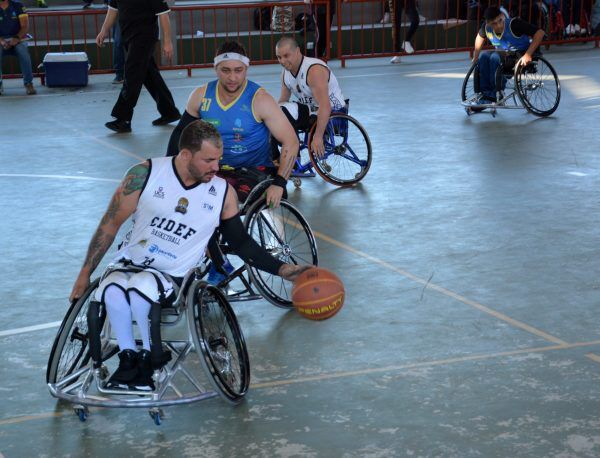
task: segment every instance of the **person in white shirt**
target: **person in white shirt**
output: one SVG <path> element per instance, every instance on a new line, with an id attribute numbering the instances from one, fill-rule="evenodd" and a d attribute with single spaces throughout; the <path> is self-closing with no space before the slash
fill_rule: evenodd
<path id="1" fill-rule="evenodd" d="M 276 45 L 276 55 L 283 68 L 281 94 L 278 102 L 293 126 L 298 130 L 306 130 L 311 127 L 311 122 L 316 114 L 316 125 L 310 148 L 318 155 L 323 156 L 324 150 L 323 135 L 332 111 L 347 111 L 345 99 L 335 76 L 326 63 L 318 59 L 308 57 L 303 55 L 298 44 L 294 38 L 288 37 L 282 37 Z M 290 101 L 292 94 L 296 101 Z"/>
<path id="2" fill-rule="evenodd" d="M 177 156 L 150 159 L 131 168 L 117 189 L 89 245 L 87 255 L 70 295 L 71 302 L 81 297 L 90 284 L 90 277 L 112 244 L 120 227 L 130 216 L 133 224 L 114 260 L 122 266 L 103 278 L 97 290 L 95 299 L 105 304 L 109 320 L 118 342 L 120 364 L 109 380 L 108 386 L 115 388 L 153 389 L 151 352 L 148 314 L 153 303 L 169 297 L 173 290 L 169 277 L 177 282 L 203 258 L 209 240 L 217 227 L 228 245 L 247 263 L 256 268 L 292 281 L 309 266 L 286 264 L 272 256 L 255 242 L 246 231 L 240 219 L 236 192 L 225 180 L 216 176 L 223 151 L 223 144 L 216 127 L 198 119 L 190 124 L 183 130 L 180 141 L 180 151 Z M 133 335 L 133 319 L 138 323 L 144 348 L 138 353 Z M 133 272 L 128 266 L 136 267 Z"/>

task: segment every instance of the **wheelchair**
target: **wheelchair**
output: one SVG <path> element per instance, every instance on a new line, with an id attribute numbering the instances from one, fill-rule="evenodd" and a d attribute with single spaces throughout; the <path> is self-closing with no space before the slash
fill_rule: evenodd
<path id="1" fill-rule="evenodd" d="M 52 396 L 70 402 L 80 421 L 87 421 L 90 407 L 147 408 L 154 423 L 159 426 L 164 418 L 163 407 L 199 401 L 219 396 L 233 406 L 243 401 L 250 385 L 250 365 L 246 342 L 230 302 L 263 298 L 280 308 L 291 308 L 291 283 L 243 264 L 216 287 L 203 280 L 212 262 L 206 255 L 200 264 L 186 274 L 179 282 L 165 275 L 175 288 L 170 301 L 162 301 L 152 304 L 150 314 L 151 358 L 169 356 L 154 366 L 153 378 L 155 389 L 151 391 L 108 388 L 107 383 L 119 349 L 111 328 L 104 305 L 93 298 L 101 278 L 94 279 L 81 298 L 71 304 L 61 324 L 50 353 L 45 381 Z M 268 208 L 262 194 L 273 180 L 266 180 L 252 190 L 242 207 L 244 225 L 254 239 L 272 254 L 284 262 L 318 264 L 316 243 L 309 225 L 297 209 L 285 199 L 277 209 Z M 242 284 L 242 290 L 227 294 L 230 284 Z M 104 276 L 122 266 L 110 265 L 105 272 Z M 134 271 L 143 269 L 132 265 L 128 269 Z M 219 242 L 224 251 L 227 246 Z"/>
<path id="2" fill-rule="evenodd" d="M 534 54 L 532 62 L 525 66 L 510 64 L 518 61 L 520 55 L 515 52 L 508 52 L 503 60 L 509 64 L 501 64 L 496 71 L 496 86 L 497 90 L 496 101 L 482 104 L 479 86 L 479 76 L 478 61 L 472 64 L 462 84 L 461 97 L 462 103 L 468 115 L 489 109 L 494 117 L 498 109 L 526 109 L 529 113 L 541 117 L 550 116 L 559 106 L 561 91 L 559 78 L 553 67 L 539 52 Z"/>
<path id="3" fill-rule="evenodd" d="M 310 146 L 316 126 L 316 116 L 313 116 L 312 126 L 307 130 L 298 132 L 300 144 L 299 153 L 294 169 L 291 175 L 291 180 L 296 188 L 301 187 L 301 178 L 314 177 L 316 172 L 327 182 L 342 187 L 355 185 L 364 178 L 370 168 L 372 157 L 372 149 L 370 139 L 364 127 L 354 118 L 346 113 L 348 105 L 341 111 L 332 112 L 324 133 L 324 142 L 325 152 L 322 158 L 311 151 Z M 302 160 L 303 155 L 308 155 L 308 160 Z"/>

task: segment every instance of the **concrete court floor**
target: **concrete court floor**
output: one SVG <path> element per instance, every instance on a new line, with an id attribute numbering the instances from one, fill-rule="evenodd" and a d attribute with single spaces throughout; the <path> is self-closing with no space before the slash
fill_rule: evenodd
<path id="1" fill-rule="evenodd" d="M 67 307 L 67 298 L 91 236 L 117 182 L 130 165 L 164 150 L 172 127 L 152 127 L 149 122 L 158 115 L 146 92 L 136 108 L 132 134 L 113 135 L 103 127 L 118 92 L 108 76 L 94 76 L 84 90 L 40 89 L 37 97 L 23 97 L 20 81 L 6 81 L 0 104 L 2 146 L 0 164 L 0 242 L 2 281 L 0 331 L 0 457 L 112 456 L 117 457 L 389 457 L 393 456 L 600 457 L 600 327 L 596 318 L 600 286 L 598 259 L 600 160 L 598 149 L 600 94 L 600 51 L 589 46 L 554 47 L 547 55 L 562 78 L 562 103 L 553 117 L 539 120 L 523 111 L 500 111 L 495 119 L 485 113 L 468 118 L 458 103 L 461 82 L 468 66 L 467 54 L 406 57 L 397 67 L 382 59 L 351 61 L 345 70 L 331 63 L 351 104 L 351 111 L 368 129 L 374 148 L 374 164 L 361 186 L 340 190 L 318 178 L 306 180 L 300 190 L 290 189 L 290 199 L 300 207 L 318 235 L 321 264 L 337 272 L 346 283 L 347 301 L 342 311 L 330 321 L 314 323 L 260 301 L 235 305 L 250 351 L 253 384 L 244 403 L 234 408 L 217 399 L 166 409 L 167 419 L 157 428 L 144 410 L 93 409 L 87 422 L 81 424 L 68 405 L 51 398 L 45 386 L 45 369 L 51 343 Z M 212 70 L 201 70 L 190 79 L 174 71 L 164 74 L 178 104 L 182 108 L 192 88 L 212 77 Z M 252 67 L 250 77 L 278 95 L 278 67 Z"/>

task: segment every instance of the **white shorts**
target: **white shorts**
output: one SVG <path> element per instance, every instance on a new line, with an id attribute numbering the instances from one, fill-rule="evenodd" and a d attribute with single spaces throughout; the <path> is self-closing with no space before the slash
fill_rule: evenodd
<path id="1" fill-rule="evenodd" d="M 121 267 L 117 265 L 117 269 L 110 272 L 103 277 L 96 291 L 95 296 L 97 301 L 104 302 L 104 293 L 107 287 L 113 285 L 119 288 L 128 296 L 130 291 L 135 291 L 151 303 L 156 302 L 160 299 L 160 295 L 161 289 L 164 293 L 164 298 L 168 298 L 174 291 L 173 284 L 163 274 L 156 270 L 150 269 L 137 270 L 137 269 L 128 270 L 126 266 Z"/>

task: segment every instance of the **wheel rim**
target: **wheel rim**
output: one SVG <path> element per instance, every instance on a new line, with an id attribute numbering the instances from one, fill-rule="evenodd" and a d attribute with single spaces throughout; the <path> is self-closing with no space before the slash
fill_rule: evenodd
<path id="1" fill-rule="evenodd" d="M 207 285 L 198 289 L 195 311 L 195 321 L 200 339 L 199 344 L 216 388 L 228 399 L 234 401 L 238 400 L 246 394 L 249 384 L 249 361 L 244 339 L 234 314 L 224 298 L 216 288 Z"/>
<path id="2" fill-rule="evenodd" d="M 311 161 L 317 171 L 326 181 L 338 185 L 352 185 L 364 178 L 370 167 L 372 154 L 370 140 L 363 126 L 350 116 L 343 114 L 332 114 L 323 136 L 325 151 L 324 157 L 317 157 L 314 153 L 310 152 Z M 315 126 L 312 127 L 310 138 L 314 132 Z"/>
<path id="3" fill-rule="evenodd" d="M 556 73 L 549 63 L 544 58 L 538 58 L 526 67 L 517 69 L 515 79 L 518 93 L 524 106 L 533 114 L 540 116 L 548 116 L 554 112 L 557 108 L 560 100 L 560 84 Z"/>
<path id="4" fill-rule="evenodd" d="M 308 224 L 293 205 L 283 200 L 277 209 L 267 209 L 265 202 L 261 201 L 256 203 L 253 209 L 248 212 L 245 223 L 250 236 L 273 256 L 284 263 L 316 265 L 318 261 L 317 257 L 316 242 Z M 261 293 L 267 300 L 275 305 L 288 308 L 292 306 L 291 296 L 292 288 L 292 283 L 280 277 L 250 267 L 250 274 Z"/>

